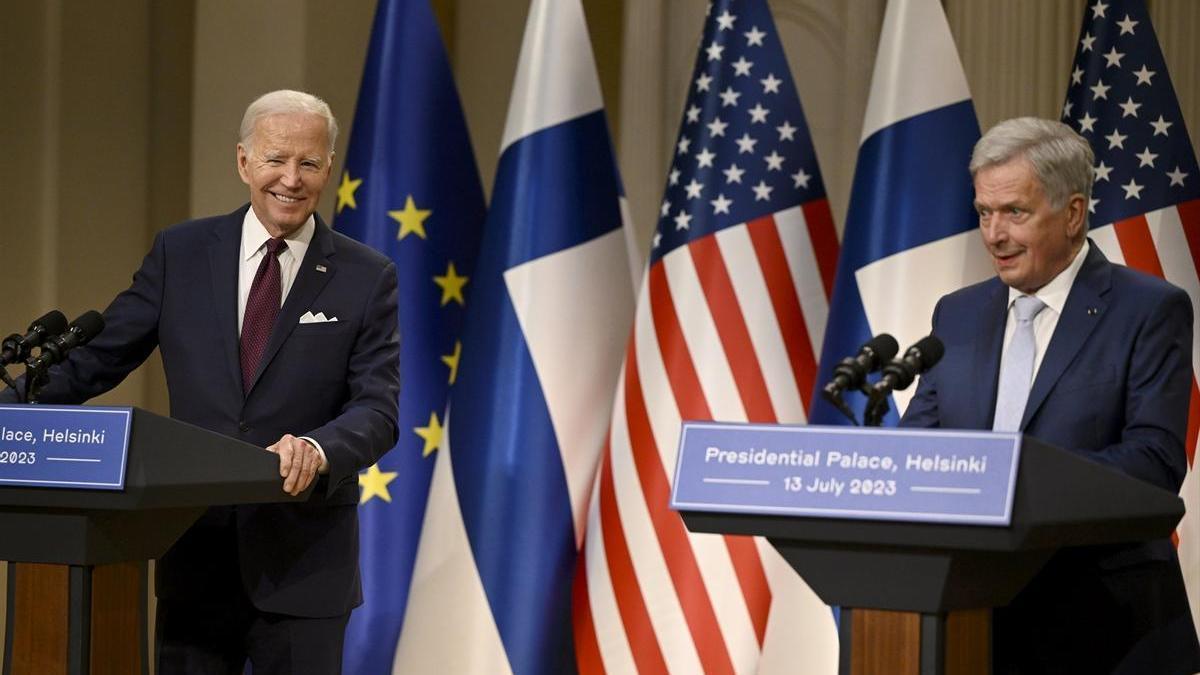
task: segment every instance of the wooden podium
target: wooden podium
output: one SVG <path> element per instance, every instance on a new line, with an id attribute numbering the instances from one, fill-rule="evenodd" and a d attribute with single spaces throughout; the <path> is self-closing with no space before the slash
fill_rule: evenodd
<path id="1" fill-rule="evenodd" d="M 1176 495 L 1027 436 L 1022 440 L 1011 524 L 1005 527 L 756 515 L 692 511 L 681 512 L 689 531 L 765 536 L 826 604 L 842 607 L 839 625 L 841 675 L 884 675 L 985 674 L 991 672 L 991 608 L 1007 605 L 1059 548 L 1143 541 L 1168 537 L 1184 512 L 1183 501 Z"/>
<path id="2" fill-rule="evenodd" d="M 215 505 L 298 501 L 306 499 L 312 488 L 294 499 L 282 491 L 277 457 L 258 447 L 190 425 L 133 408 L 124 489 L 119 491 L 0 486 L 0 559 L 10 561 L 3 675 L 84 675 L 148 673 L 149 657 L 146 646 L 148 586 L 146 561 L 163 554 L 208 507 Z"/>

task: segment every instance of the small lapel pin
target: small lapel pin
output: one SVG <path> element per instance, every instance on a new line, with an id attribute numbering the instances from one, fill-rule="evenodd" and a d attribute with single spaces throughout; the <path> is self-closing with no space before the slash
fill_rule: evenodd
<path id="1" fill-rule="evenodd" d="M 323 273 L 327 271 L 327 270 L 326 266 L 319 264 L 318 263 L 315 267 L 316 271 Z"/>
<path id="2" fill-rule="evenodd" d="M 1099 312 L 1098 308 L 1094 307 L 1088 307 L 1086 311 L 1089 316 L 1094 316 L 1098 314 Z"/>

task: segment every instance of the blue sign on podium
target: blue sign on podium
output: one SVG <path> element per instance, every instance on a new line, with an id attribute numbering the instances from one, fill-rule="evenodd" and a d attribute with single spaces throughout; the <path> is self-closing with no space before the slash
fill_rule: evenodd
<path id="1" fill-rule="evenodd" d="M 1020 434 L 977 431 L 855 428 L 823 426 L 769 425 L 684 422 L 670 504 L 675 510 L 789 515 L 817 517 L 1006 526 L 1010 524 L 1021 440 Z"/>
<path id="2" fill-rule="evenodd" d="M 34 405 L 0 405 L 0 486 L 13 485 L 61 488 L 123 490 L 132 415 L 132 409 L 127 407 L 94 407 Z"/>

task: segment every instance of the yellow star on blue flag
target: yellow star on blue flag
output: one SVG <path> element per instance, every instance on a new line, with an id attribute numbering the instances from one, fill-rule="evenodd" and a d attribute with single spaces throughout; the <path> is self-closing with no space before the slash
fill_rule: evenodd
<path id="1" fill-rule="evenodd" d="M 337 197 L 333 227 L 390 257 L 398 277 L 401 365 L 405 380 L 399 397 L 399 443 L 372 467 L 360 467 L 360 565 L 364 589 L 370 589 L 368 601 L 353 613 L 345 636 L 345 673 L 389 673 L 404 617 L 413 567 L 441 429 L 450 384 L 443 356 L 454 353 L 461 336 L 464 308 L 463 284 L 475 272 L 485 211 L 482 187 L 446 53 L 428 0 L 379 0 Z M 445 280 L 444 292 L 431 289 L 431 277 Z"/>

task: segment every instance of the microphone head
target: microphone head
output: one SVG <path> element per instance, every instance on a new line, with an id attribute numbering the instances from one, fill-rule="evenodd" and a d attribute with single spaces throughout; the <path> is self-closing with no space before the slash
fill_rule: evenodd
<path id="1" fill-rule="evenodd" d="M 79 335 L 80 340 L 79 344 L 83 344 L 89 341 L 101 332 L 105 328 L 105 323 L 100 313 L 94 310 L 89 310 L 77 318 L 71 325 L 71 329 Z"/>
<path id="2" fill-rule="evenodd" d="M 933 335 L 928 335 L 920 340 L 911 347 L 909 352 L 917 352 L 921 361 L 921 372 L 930 369 L 943 357 L 945 349 L 944 345 L 940 339 Z"/>
<path id="3" fill-rule="evenodd" d="M 944 345 L 937 336 L 930 335 L 923 338 L 908 348 L 902 358 L 891 361 L 883 368 L 884 376 L 876 385 L 875 389 L 878 394 L 884 394 L 905 389 L 912 384 L 916 377 L 933 367 L 944 356 Z"/>
<path id="4" fill-rule="evenodd" d="M 56 310 L 52 310 L 41 317 L 33 321 L 29 328 L 30 332 L 35 331 L 39 326 L 46 336 L 52 336 L 60 334 L 68 329 L 68 323 L 66 318 L 61 311 Z"/>
<path id="5" fill-rule="evenodd" d="M 892 335 L 885 333 L 881 333 L 863 345 L 863 350 L 869 349 L 875 354 L 877 361 L 873 369 L 895 358 L 899 350 L 899 345 L 896 339 Z"/>

